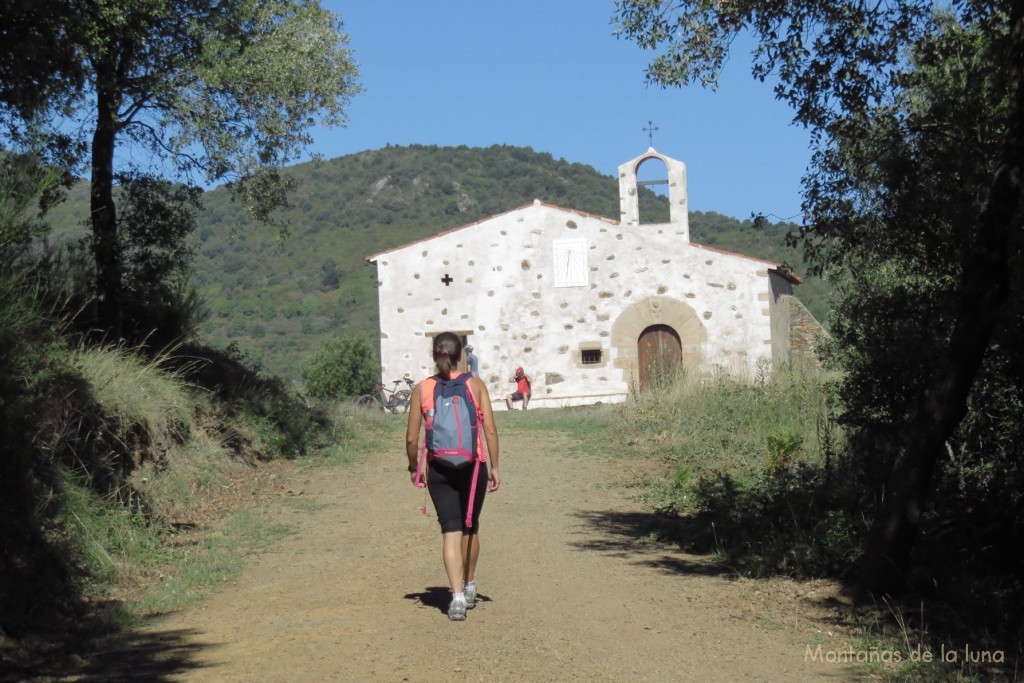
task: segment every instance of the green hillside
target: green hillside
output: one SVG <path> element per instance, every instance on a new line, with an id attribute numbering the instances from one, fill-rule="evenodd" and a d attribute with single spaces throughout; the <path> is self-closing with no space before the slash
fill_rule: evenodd
<path id="1" fill-rule="evenodd" d="M 305 356 L 341 330 L 358 330 L 377 336 L 376 272 L 364 259 L 369 255 L 518 207 L 536 200 L 617 219 L 619 210 L 617 179 L 585 165 L 567 162 L 528 148 L 501 146 L 486 148 L 414 146 L 385 148 L 328 160 L 304 163 L 286 169 L 286 175 L 295 182 L 288 207 L 277 215 L 288 227 L 288 236 L 282 240 L 276 230 L 250 221 L 222 188 L 206 193 L 197 238 L 196 280 L 207 301 L 208 313 L 200 331 L 215 346 L 235 342 L 271 372 L 295 380 Z M 699 211 L 691 215 L 691 238 L 696 242 L 752 256 L 791 263 L 800 272 L 799 254 L 784 246 L 784 234 L 792 225 L 775 225 L 756 231 L 751 222 Z M 811 280 L 797 292 L 821 320 L 825 311 L 825 287 Z M 667 200 L 645 191 L 640 205 L 645 220 L 668 220 Z M 67 227 L 77 222 L 85 195 L 80 189 L 54 216 L 55 222 Z"/>

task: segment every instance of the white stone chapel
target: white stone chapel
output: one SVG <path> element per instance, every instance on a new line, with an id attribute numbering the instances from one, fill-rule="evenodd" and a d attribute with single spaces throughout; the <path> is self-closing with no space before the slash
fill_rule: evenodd
<path id="1" fill-rule="evenodd" d="M 406 376 L 418 381 L 432 373 L 431 340 L 435 334 L 451 330 L 473 345 L 495 407 L 503 405 L 515 367 L 523 366 L 534 382 L 530 408 L 619 402 L 648 385 L 656 376 L 680 367 L 697 372 L 717 369 L 743 377 L 753 376 L 760 366 L 788 361 L 799 321 L 807 312 L 792 295 L 792 286 L 801 280 L 778 264 L 707 247 L 689 241 L 686 165 L 652 149 L 619 167 L 620 221 L 539 202 L 534 203 L 365 258 L 377 267 L 379 291 L 380 347 L 384 383 Z M 638 169 L 645 163 L 665 164 L 671 215 L 668 223 L 640 223 Z"/>

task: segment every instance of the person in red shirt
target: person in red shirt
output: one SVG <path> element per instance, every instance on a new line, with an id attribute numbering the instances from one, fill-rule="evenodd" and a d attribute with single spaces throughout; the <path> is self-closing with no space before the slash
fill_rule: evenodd
<path id="1" fill-rule="evenodd" d="M 517 384 L 516 391 L 506 395 L 506 403 L 509 411 L 513 410 L 513 401 L 522 401 L 523 405 L 523 410 L 526 410 L 532 393 L 532 380 L 524 371 L 522 367 L 517 367 L 515 371 L 515 376 L 509 381 Z"/>

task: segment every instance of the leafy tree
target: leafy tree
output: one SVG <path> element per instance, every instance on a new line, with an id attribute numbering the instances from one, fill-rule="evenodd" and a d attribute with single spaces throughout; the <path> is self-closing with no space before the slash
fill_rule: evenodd
<path id="1" fill-rule="evenodd" d="M 8 267 L 23 254 L 33 238 L 45 234 L 46 228 L 34 206 L 45 202 L 44 198 L 50 196 L 58 186 L 60 174 L 44 164 L 38 154 L 32 152 L 22 153 L 0 153 L 0 254 L 4 268 Z"/>
<path id="2" fill-rule="evenodd" d="M 845 269 L 854 284 L 834 320 L 849 380 L 842 390 L 856 420 L 872 425 L 870 447 L 881 449 L 887 483 L 883 504 L 864 558 L 868 587 L 889 590 L 904 579 L 939 456 L 967 413 L 968 401 L 986 355 L 1010 319 L 1011 264 L 1019 255 L 1024 134 L 1024 2 L 952 2 L 945 13 L 923 0 L 886 3 L 742 0 L 718 3 L 668 0 L 624 0 L 615 4 L 620 33 L 659 53 L 649 65 L 648 79 L 669 87 L 696 82 L 714 86 L 733 39 L 745 29 L 757 36 L 753 70 L 756 77 L 777 76 L 776 95 L 793 105 L 796 120 L 810 128 L 815 152 L 805 184 L 805 249 L 821 270 Z"/>
<path id="3" fill-rule="evenodd" d="M 189 239 L 194 231 L 202 193 L 200 189 L 148 177 L 121 176 L 119 183 L 119 249 L 124 262 L 123 283 L 126 294 L 125 327 L 126 337 L 133 339 L 148 338 L 149 342 L 158 347 L 190 337 L 199 323 L 200 298 L 189 282 L 194 252 Z"/>
<path id="4" fill-rule="evenodd" d="M 312 396 L 317 398 L 336 399 L 356 397 L 370 389 L 379 378 L 380 370 L 376 352 L 369 339 L 362 335 L 347 333 L 327 342 L 310 357 L 302 367 L 302 378 L 307 391 Z"/>
<path id="5" fill-rule="evenodd" d="M 66 108 L 83 83 L 82 60 L 75 55 L 73 47 L 75 41 L 67 32 L 73 30 L 77 36 L 77 28 L 52 19 L 67 11 L 66 0 L 8 0 L 0 11 L 0 121 L 4 126 L 9 137 L 17 139 L 41 116 L 52 110 Z"/>
<path id="6" fill-rule="evenodd" d="M 80 123 L 90 151 L 92 243 L 100 321 L 113 336 L 120 336 L 124 259 L 114 198 L 115 164 L 148 165 L 147 172 L 159 170 L 210 183 L 227 182 L 237 199 L 259 220 L 268 220 L 272 210 L 284 204 L 286 188 L 277 168 L 298 155 L 310 138 L 308 130 L 317 123 L 330 126 L 345 123 L 344 108 L 355 91 L 357 72 L 338 19 L 311 0 L 100 0 L 96 2 L 30 3 L 19 0 L 3 13 L 1 24 L 25 27 L 0 56 L 0 72 L 16 77 L 0 91 L 10 137 L 31 132 L 30 118 L 52 106 L 51 114 Z M 119 144 L 131 143 L 131 157 L 117 155 Z M 31 85 L 42 83 L 48 86 L 36 91 Z"/>

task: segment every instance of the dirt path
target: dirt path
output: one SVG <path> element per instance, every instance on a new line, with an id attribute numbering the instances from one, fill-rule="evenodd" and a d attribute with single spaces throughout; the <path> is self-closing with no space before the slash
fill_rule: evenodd
<path id="1" fill-rule="evenodd" d="M 646 512 L 624 490 L 622 465 L 582 455 L 565 435 L 515 431 L 514 427 L 502 430 L 503 490 L 488 497 L 482 519 L 482 553 L 478 574 L 481 602 L 465 622 L 449 622 L 444 613 L 449 598 L 440 561 L 440 538 L 435 519 L 419 514 L 424 495 L 409 486 L 400 452 L 393 446 L 347 467 L 304 476 L 300 505 L 285 505 L 274 515 L 297 531 L 253 562 L 236 583 L 187 611 L 161 618 L 137 635 L 135 646 L 161 649 L 160 666 L 122 673 L 168 681 L 448 681 L 458 678 L 492 681 L 778 681 L 848 680 L 853 671 L 834 663 L 806 661 L 807 646 L 838 650 L 845 646 L 829 630 L 827 610 L 821 606 L 829 585 L 734 579 L 706 559 L 674 551 L 638 538 Z"/>

